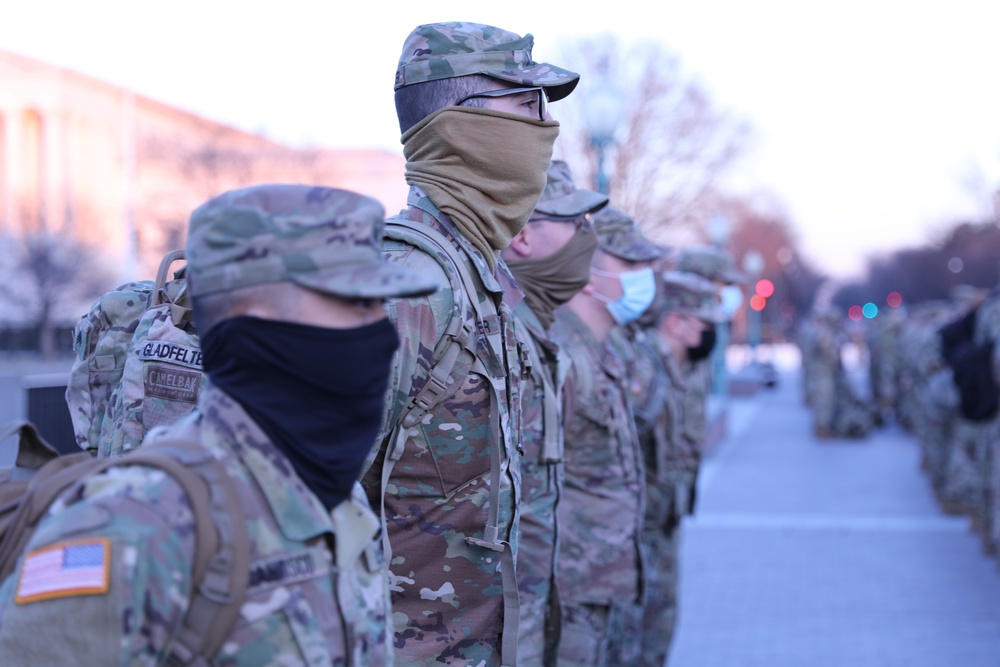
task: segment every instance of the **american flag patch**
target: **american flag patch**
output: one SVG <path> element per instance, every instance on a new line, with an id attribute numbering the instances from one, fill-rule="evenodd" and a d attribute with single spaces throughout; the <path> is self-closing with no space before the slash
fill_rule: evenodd
<path id="1" fill-rule="evenodd" d="M 14 602 L 21 604 L 48 599 L 72 596 L 102 594 L 108 592 L 110 565 L 110 540 L 106 538 L 93 538 L 59 543 L 30 551 L 25 557 L 21 569 Z"/>

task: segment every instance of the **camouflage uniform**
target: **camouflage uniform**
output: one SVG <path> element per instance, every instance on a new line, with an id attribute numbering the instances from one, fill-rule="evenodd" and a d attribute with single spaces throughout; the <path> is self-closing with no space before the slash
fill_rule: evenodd
<path id="1" fill-rule="evenodd" d="M 707 444 L 708 430 L 708 398 L 711 392 L 713 378 L 712 371 L 712 356 L 704 359 L 686 362 L 683 367 L 686 389 L 683 393 L 683 418 L 682 433 L 686 441 L 694 448 L 693 452 L 698 458 L 692 471 L 694 476 L 688 482 L 693 493 L 700 458 Z M 680 252 L 676 268 L 679 273 L 692 273 L 713 283 L 718 287 L 746 282 L 746 277 L 736 269 L 734 260 L 729 253 L 713 246 L 693 245 L 683 248 Z M 721 322 L 718 309 L 709 305 L 708 310 L 713 313 L 714 320 L 708 324 L 713 327 Z M 719 297 L 717 289 L 715 294 L 704 298 L 718 303 Z M 693 511 L 693 502 L 688 512 Z M 716 353 L 725 352 L 719 349 Z"/>
<path id="2" fill-rule="evenodd" d="M 514 559 L 518 547 L 517 507 L 520 484 L 520 387 L 525 334 L 517 332 L 512 312 L 522 296 L 504 262 L 474 243 L 459 228 L 455 215 L 446 215 L 424 186 L 413 185 L 414 161 L 408 153 L 409 206 L 387 224 L 411 230 L 386 241 L 384 249 L 390 263 L 430 277 L 448 287 L 427 298 L 390 301 L 386 310 L 402 336 L 390 384 L 380 445 L 363 482 L 372 504 L 382 508 L 389 559 L 397 663 L 409 665 L 493 665 L 513 663 L 518 615 Z M 552 100 L 570 93 L 579 75 L 531 59 L 532 38 L 473 23 L 447 23 L 420 26 L 406 39 L 396 74 L 396 88 L 475 73 L 524 85 L 549 87 Z M 456 342 L 461 347 L 450 371 L 429 382 L 428 374 L 440 369 Z M 526 220 L 543 187 L 542 182 L 522 218 Z M 449 182 L 459 200 L 468 193 L 457 183 Z M 441 242 L 437 245 L 423 241 L 430 234 Z"/>
<path id="3" fill-rule="evenodd" d="M 572 389 L 572 397 L 568 399 L 575 409 L 566 428 L 565 482 L 558 509 L 560 532 L 559 563 L 557 579 L 563 606 L 563 630 L 559 651 L 559 665 L 594 665 L 613 664 L 609 658 L 612 624 L 620 621 L 615 616 L 632 614 L 642 601 L 641 573 L 644 556 L 641 540 L 641 523 L 644 501 L 643 469 L 630 405 L 625 366 L 608 341 L 602 345 L 576 315 L 564 307 L 558 310 L 551 334 L 573 360 L 568 384 Z"/>
<path id="4" fill-rule="evenodd" d="M 563 485 L 563 388 L 571 362 L 552 340 L 547 329 L 524 300 L 514 309 L 515 322 L 529 335 L 525 340 L 530 370 L 522 385 L 522 487 L 517 575 L 520 598 L 520 618 L 518 642 L 518 664 L 524 667 L 554 665 L 559 641 L 561 614 L 556 585 L 558 554 L 558 535 L 557 506 Z M 564 218 L 568 221 L 599 209 L 607 203 L 607 196 L 575 187 L 566 162 L 555 160 L 549 168 L 546 187 L 533 215 L 556 220 Z M 510 266 L 517 276 L 516 263 Z"/>
<path id="5" fill-rule="evenodd" d="M 379 525 L 361 491 L 330 514 L 301 482 L 267 438 L 234 400 L 209 385 L 201 400 L 194 434 L 230 471 L 247 516 L 251 542 L 251 584 L 240 619 L 217 657 L 218 664 L 249 665 L 310 664 L 318 665 L 391 664 L 388 592 L 378 539 Z M 160 470 L 136 466 L 97 476 L 52 510 L 29 544 L 29 553 L 64 543 L 111 542 L 110 589 L 102 595 L 72 596 L 23 604 L 13 602 L 19 578 L 11 576 L 0 590 L 0 648 L 5 666 L 53 664 L 124 665 L 159 665 L 190 599 L 194 551 L 194 517 L 181 487 Z M 336 556 L 326 545 L 337 542 Z M 80 621 L 67 626 L 66 618 Z"/>
<path id="6" fill-rule="evenodd" d="M 643 322 L 644 327 L 635 332 L 632 341 L 634 354 L 631 374 L 637 426 L 645 463 L 647 500 L 644 518 L 643 541 L 647 549 L 642 664 L 652 667 L 662 667 L 669 652 L 677 616 L 679 573 L 680 519 L 692 511 L 692 498 L 700 460 L 699 441 L 692 441 L 683 429 L 689 386 L 681 365 L 657 330 L 659 319 L 671 312 L 684 312 L 698 317 L 713 325 L 721 320 L 716 285 L 690 272 L 669 271 L 659 275 L 658 296 Z"/>
<path id="7" fill-rule="evenodd" d="M 857 397 L 846 376 L 841 359 L 841 349 L 843 342 L 843 333 L 838 328 L 839 314 L 830 307 L 817 313 L 811 324 L 811 335 L 807 344 L 801 344 L 803 364 L 809 364 L 807 391 L 809 395 L 808 404 L 813 408 L 815 435 L 820 438 L 839 437 L 864 437 L 874 424 L 874 409 L 864 403 Z"/>
<path id="8" fill-rule="evenodd" d="M 636 429 L 626 359 L 630 351 L 622 343 L 622 334 L 613 332 L 601 343 L 577 315 L 566 307 L 557 310 L 552 336 L 573 362 L 567 385 L 567 404 L 574 406 L 566 428 L 565 479 L 563 495 L 559 504 L 560 546 L 557 579 L 563 606 L 563 634 L 559 650 L 559 665 L 604 665 L 635 664 L 641 656 L 642 612 L 647 555 L 641 538 L 645 498 L 645 473 Z M 642 236 L 630 217 L 609 206 L 592 217 L 599 245 L 603 251 L 629 261 L 651 262 L 661 257 L 661 251 Z"/>
<path id="9" fill-rule="evenodd" d="M 987 548 L 993 548 L 993 519 L 992 515 L 994 482 L 993 447 L 1000 433 L 996 407 L 996 389 L 970 382 L 973 378 L 992 379 L 987 372 L 991 353 L 989 347 L 1000 335 L 1000 299 L 995 295 L 983 301 L 984 294 L 979 293 L 970 311 L 969 339 L 963 341 L 949 358 L 956 380 L 965 385 L 960 392 L 962 400 L 956 418 L 952 456 L 949 462 L 949 472 L 952 496 L 971 517 L 975 527 L 982 535 Z M 981 404 L 985 401 L 986 410 Z"/>
<path id="10" fill-rule="evenodd" d="M 151 431 L 146 441 L 169 436 L 196 441 L 225 467 L 245 514 L 250 554 L 249 589 L 239 617 L 212 664 L 240 665 L 391 665 L 388 584 L 378 536 L 380 526 L 357 482 L 352 497 L 327 510 L 283 454 L 237 402 L 209 382 L 195 412 L 174 426 Z M 0 648 L 4 665 L 167 665 L 167 655 L 192 597 L 196 529 L 191 504 L 174 478 L 155 468 L 132 466 L 111 469 L 70 488 L 52 507 L 33 536 L 19 570 L 45 548 L 97 547 L 76 564 L 107 581 L 102 590 L 81 594 L 71 581 L 45 599 L 14 602 L 28 578 L 25 570 L 9 578 L 0 589 Z M 271 282 L 291 281 L 326 294 L 374 298 L 423 294 L 435 286 L 423 277 L 386 265 L 379 252 L 383 209 L 376 201 L 343 191 L 303 186 L 262 186 L 220 195 L 194 212 L 189 237 L 189 267 L 206 293 Z"/>

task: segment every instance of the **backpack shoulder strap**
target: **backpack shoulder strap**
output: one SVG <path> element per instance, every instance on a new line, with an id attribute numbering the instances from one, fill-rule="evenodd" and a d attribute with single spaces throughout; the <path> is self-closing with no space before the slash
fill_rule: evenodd
<path id="1" fill-rule="evenodd" d="M 423 250 L 438 260 L 451 284 L 454 303 L 451 316 L 444 332 L 433 353 L 431 367 L 425 383 L 404 410 L 399 422 L 405 439 L 405 431 L 420 423 L 426 413 L 442 400 L 453 393 L 464 379 L 451 376 L 463 348 L 475 357 L 476 343 L 476 324 L 468 322 L 466 314 L 470 306 L 477 322 L 483 318 L 478 300 L 467 296 L 478 292 L 476 286 L 463 258 L 456 247 L 442 234 L 429 226 L 404 219 L 391 219 L 386 221 L 385 237 L 401 241 Z M 390 453 L 395 460 L 401 455 L 401 441 Z"/>
<path id="2" fill-rule="evenodd" d="M 166 438 L 154 442 L 116 462 L 129 465 L 147 465 L 163 469 L 180 484 L 192 505 L 196 527 L 196 544 L 193 577 L 195 587 L 181 626 L 172 642 L 168 662 L 171 667 L 199 667 L 209 664 L 228 636 L 239 615 L 248 587 L 250 563 L 250 545 L 245 519 L 235 487 L 222 463 L 197 441 Z"/>
<path id="3" fill-rule="evenodd" d="M 192 578 L 194 589 L 180 628 L 170 646 L 168 664 L 172 667 L 201 667 L 209 664 L 222 645 L 237 620 L 249 583 L 250 551 L 246 523 L 235 487 L 221 462 L 198 442 L 168 438 L 149 445 L 123 458 L 97 459 L 84 452 L 55 458 L 39 468 L 28 481 L 6 480 L 0 487 L 0 581 L 10 576 L 35 529 L 53 501 L 69 488 L 90 476 L 112 467 L 136 465 L 154 467 L 167 473 L 180 485 L 190 502 L 195 520 L 195 550 Z"/>
<path id="4" fill-rule="evenodd" d="M 86 452 L 56 457 L 37 467 L 38 461 L 25 462 L 18 451 L 18 464 L 7 478 L 0 483 L 0 582 L 12 574 L 39 521 L 56 498 L 85 474 L 100 467 L 101 463 Z M 22 467 L 22 463 L 31 463 Z"/>

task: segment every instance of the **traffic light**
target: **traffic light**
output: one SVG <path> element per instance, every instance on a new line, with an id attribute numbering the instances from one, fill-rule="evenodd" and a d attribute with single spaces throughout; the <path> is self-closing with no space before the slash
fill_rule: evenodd
<path id="1" fill-rule="evenodd" d="M 773 282 L 767 279 L 761 279 L 756 283 L 755 290 L 757 294 L 766 299 L 770 297 L 774 294 L 775 288 Z"/>

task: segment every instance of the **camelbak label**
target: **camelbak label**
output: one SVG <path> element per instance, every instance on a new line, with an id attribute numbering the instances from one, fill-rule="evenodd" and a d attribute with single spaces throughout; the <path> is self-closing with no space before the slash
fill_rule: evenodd
<path id="1" fill-rule="evenodd" d="M 140 349 L 139 357 L 144 361 L 157 360 L 198 369 L 202 369 L 202 352 L 197 348 L 184 346 L 169 342 L 149 341 Z"/>
<path id="2" fill-rule="evenodd" d="M 182 370 L 172 366 L 156 364 L 151 364 L 145 370 L 144 392 L 147 398 L 152 397 L 190 403 L 197 403 L 202 374 L 197 371 Z"/>

